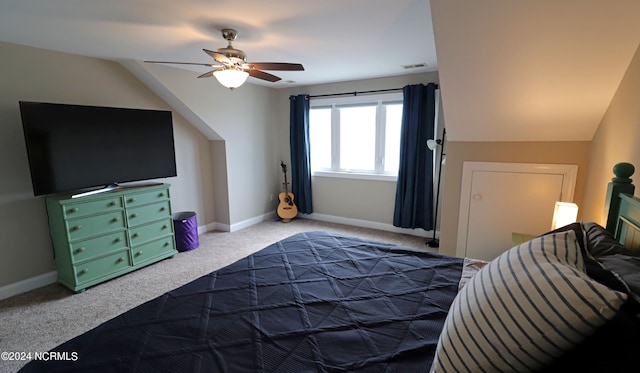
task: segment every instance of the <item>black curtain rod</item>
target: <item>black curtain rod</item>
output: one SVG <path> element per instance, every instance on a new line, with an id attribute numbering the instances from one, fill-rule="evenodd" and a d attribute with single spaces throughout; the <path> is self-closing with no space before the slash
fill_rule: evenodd
<path id="1" fill-rule="evenodd" d="M 362 91 L 358 92 L 358 91 L 338 93 L 329 94 L 315 95 L 310 95 L 307 97 L 312 98 L 327 97 L 344 96 L 349 95 L 356 96 L 362 94 L 366 94 L 386 92 L 401 91 L 404 89 L 402 88 L 391 88 L 393 89 L 372 90 L 366 91 Z M 436 84 L 434 88 L 439 89 L 438 84 Z"/>

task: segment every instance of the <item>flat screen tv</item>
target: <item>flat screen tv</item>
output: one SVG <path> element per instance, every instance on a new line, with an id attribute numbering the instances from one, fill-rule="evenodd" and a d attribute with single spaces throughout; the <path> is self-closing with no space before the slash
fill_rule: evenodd
<path id="1" fill-rule="evenodd" d="M 162 178 L 176 176 L 175 152 L 171 111 L 165 111 L 76 105 L 19 101 L 20 109 L 29 162 L 34 196 L 112 186 L 120 183 Z"/>

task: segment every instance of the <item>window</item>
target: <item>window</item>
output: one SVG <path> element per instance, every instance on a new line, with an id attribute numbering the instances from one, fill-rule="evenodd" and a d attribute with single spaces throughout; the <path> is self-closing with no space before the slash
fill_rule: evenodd
<path id="1" fill-rule="evenodd" d="M 352 176 L 363 175 L 375 175 L 385 178 L 396 179 L 399 163 L 401 121 L 402 117 L 402 92 L 390 94 L 372 96 L 350 97 L 336 97 L 328 99 L 312 99 L 310 113 L 310 135 L 311 167 L 314 174 L 339 174 Z"/>

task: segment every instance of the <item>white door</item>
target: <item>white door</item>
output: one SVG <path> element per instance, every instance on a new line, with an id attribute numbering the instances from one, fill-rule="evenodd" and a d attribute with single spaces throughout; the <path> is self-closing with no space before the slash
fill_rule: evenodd
<path id="1" fill-rule="evenodd" d="M 572 201 L 577 166 L 549 167 L 555 165 L 489 163 L 465 162 L 461 200 L 460 219 L 465 225 L 459 227 L 458 248 L 458 255 L 477 259 L 492 260 L 503 252 L 512 247 L 512 233 L 521 233 L 535 235 L 541 234 L 550 230 L 555 201 Z"/>

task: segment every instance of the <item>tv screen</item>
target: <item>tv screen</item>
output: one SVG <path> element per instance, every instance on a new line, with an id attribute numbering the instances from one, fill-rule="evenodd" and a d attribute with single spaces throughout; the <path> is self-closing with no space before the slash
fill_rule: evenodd
<path id="1" fill-rule="evenodd" d="M 34 195 L 42 195 L 73 191 L 127 182 L 176 176 L 175 152 L 171 111 L 166 111 L 75 105 L 19 101 L 20 109 L 30 168 Z"/>

